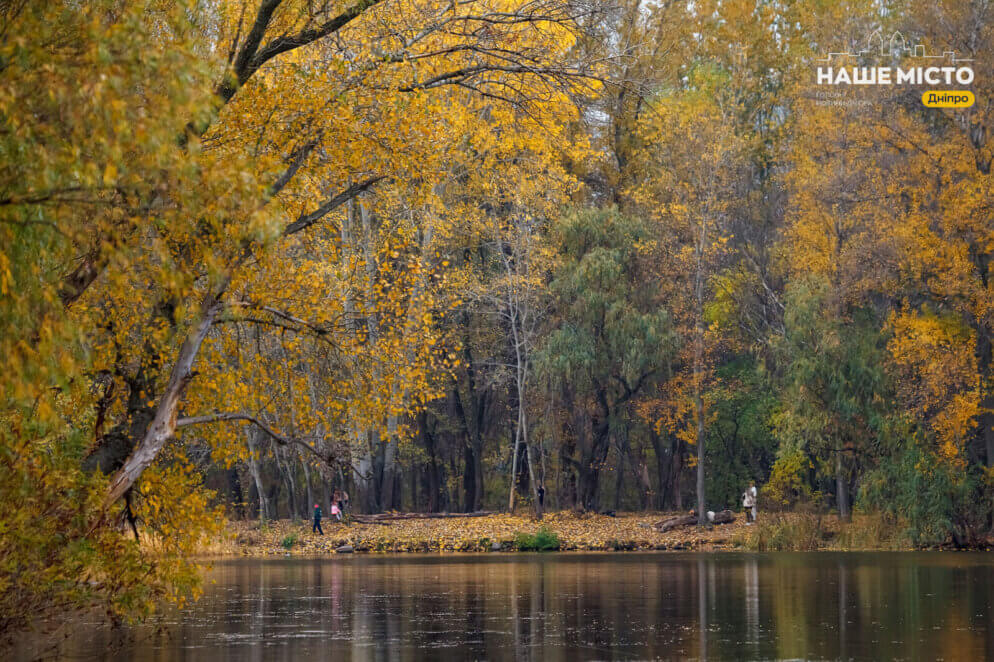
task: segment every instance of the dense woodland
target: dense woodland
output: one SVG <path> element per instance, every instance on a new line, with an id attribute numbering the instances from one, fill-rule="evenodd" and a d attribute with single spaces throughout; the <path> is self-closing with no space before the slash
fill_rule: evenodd
<path id="1" fill-rule="evenodd" d="M 163 596 L 181 602 L 196 589 L 197 574 L 186 558 L 201 536 L 215 535 L 225 518 L 304 518 L 335 489 L 348 490 L 354 511 L 718 510 L 736 506 L 748 481 L 757 481 L 762 507 L 880 512 L 922 543 L 976 544 L 991 531 L 994 511 L 994 321 L 991 99 L 994 37 L 988 0 L 881 2 L 565 0 L 229 0 L 52 2 L 0 2 L 0 629 L 17 627 L 27 614 L 97 605 L 118 616 L 141 615 Z M 877 31 L 974 59 L 976 106 L 962 110 L 925 109 L 918 87 L 824 89 L 815 84 L 813 60 L 829 51 L 860 50 Z M 898 65 L 902 52 L 874 56 Z"/>

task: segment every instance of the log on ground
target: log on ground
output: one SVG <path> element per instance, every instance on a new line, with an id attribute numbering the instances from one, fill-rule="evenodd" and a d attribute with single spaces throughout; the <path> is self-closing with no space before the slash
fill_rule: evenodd
<path id="1" fill-rule="evenodd" d="M 692 511 L 689 515 L 672 518 L 655 523 L 653 526 L 658 532 L 663 533 L 679 527 L 694 525 L 698 525 L 698 516 Z M 735 520 L 734 514 L 729 510 L 724 510 L 716 513 L 712 523 L 716 525 L 730 523 Z"/>

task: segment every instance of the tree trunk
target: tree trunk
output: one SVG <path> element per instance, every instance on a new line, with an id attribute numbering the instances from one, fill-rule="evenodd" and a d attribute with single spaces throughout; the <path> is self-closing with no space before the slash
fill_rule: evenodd
<path id="1" fill-rule="evenodd" d="M 154 417 L 134 450 L 110 481 L 104 500 L 104 508 L 108 507 L 121 499 L 138 479 L 143 471 L 155 460 L 165 443 L 174 436 L 178 411 L 187 386 L 193 375 L 193 366 L 208 332 L 222 308 L 218 300 L 219 295 L 208 295 L 202 305 L 200 320 L 188 333 L 179 351 L 168 382 L 156 408 Z"/>
<path id="2" fill-rule="evenodd" d="M 311 474 L 306 461 L 303 457 L 300 457 L 301 464 L 303 469 L 304 479 L 306 487 L 306 502 L 303 507 L 302 518 L 307 519 L 310 512 L 310 508 L 315 504 L 314 493 L 311 481 Z"/>
<path id="3" fill-rule="evenodd" d="M 667 455 L 664 451 L 662 440 L 660 436 L 652 426 L 649 431 L 650 439 L 656 459 L 657 481 L 657 491 L 655 505 L 658 510 L 664 510 L 668 494 L 669 489 L 668 485 L 669 481 L 668 472 L 669 465 Z"/>
<path id="4" fill-rule="evenodd" d="M 705 454 L 705 422 L 703 406 L 704 350 L 705 333 L 704 320 L 704 253 L 707 237 L 707 224 L 705 215 L 701 220 L 696 252 L 695 295 L 695 338 L 694 361 L 694 397 L 696 424 L 697 461 L 696 476 L 697 513 L 706 513 L 704 464 Z M 706 518 L 700 517 L 698 523 L 702 526 L 706 525 Z"/>
<path id="5" fill-rule="evenodd" d="M 981 405 L 982 412 L 978 418 L 979 433 L 983 441 L 986 464 L 988 468 L 994 467 L 994 385 L 991 381 L 994 377 L 991 373 L 994 362 L 994 343 L 989 336 L 990 331 L 982 326 L 975 330 L 978 338 L 976 350 L 980 382 L 983 386 Z"/>
<path id="6" fill-rule="evenodd" d="M 246 434 L 249 451 L 249 455 L 248 459 L 249 467 L 258 494 L 259 502 L 259 518 L 263 521 L 271 519 L 271 514 L 265 491 L 263 485 L 256 455 L 256 450 L 257 446 L 254 441 L 255 431 L 255 427 L 247 429 Z"/>
<path id="7" fill-rule="evenodd" d="M 509 498 L 508 512 L 514 513 L 515 493 L 515 486 L 517 479 L 518 462 L 520 439 L 520 412 L 519 414 L 519 424 L 515 429 L 514 440 L 512 452 L 512 461 L 510 477 Z"/>
<path id="8" fill-rule="evenodd" d="M 427 484 L 426 488 L 427 496 L 427 512 L 437 512 L 440 508 L 440 479 L 435 447 L 435 440 L 428 427 L 428 416 L 427 411 L 423 410 L 418 414 L 419 425 L 422 441 L 428 457 L 426 472 Z"/>
<path id="9" fill-rule="evenodd" d="M 356 489 L 355 501 L 360 511 L 370 513 L 375 511 L 374 486 L 373 474 L 374 468 L 369 436 L 358 431 L 356 434 L 362 453 L 358 462 L 357 471 L 354 477 L 354 481 Z"/>
<path id="10" fill-rule="evenodd" d="M 625 457 L 620 448 L 620 443 L 616 440 L 616 445 L 617 460 L 615 470 L 615 492 L 614 509 L 616 512 L 621 510 L 621 501 L 622 495 L 623 477 L 625 466 Z"/>
<path id="11" fill-rule="evenodd" d="M 724 524 L 733 522 L 735 519 L 735 514 L 728 510 L 715 512 L 713 521 L 709 521 L 707 516 L 699 518 L 696 513 L 685 516 L 680 516 L 657 522 L 653 526 L 658 532 L 663 533 L 676 528 L 703 523 Z"/>
<path id="12" fill-rule="evenodd" d="M 844 473 L 843 451 L 837 451 L 836 456 L 836 480 L 837 504 L 840 518 L 847 521 L 850 519 L 850 513 L 848 487 L 847 480 Z"/>
<path id="13" fill-rule="evenodd" d="M 465 510 L 471 512 L 479 509 L 482 503 L 483 487 L 482 454 L 482 443 L 478 420 L 470 420 L 463 404 L 458 382 L 453 385 L 449 398 L 451 415 L 459 422 L 463 439 L 464 457 L 463 481 Z M 475 392 L 475 381 L 471 364 L 467 365 L 469 398 L 470 406 L 476 411 L 479 406 Z M 467 351 L 467 362 L 472 360 Z"/>
<path id="14" fill-rule="evenodd" d="M 397 509 L 395 486 L 397 477 L 396 473 L 397 431 L 397 416 L 389 416 L 387 423 L 387 439 L 384 445 L 384 452 L 382 478 L 380 493 L 380 505 L 383 510 Z"/>
<path id="15" fill-rule="evenodd" d="M 288 510 L 292 519 L 298 516 L 300 512 L 297 505 L 296 488 L 295 481 L 292 474 L 289 460 L 282 456 L 282 452 L 277 448 L 274 453 L 278 467 L 287 485 L 288 499 Z"/>
<path id="16" fill-rule="evenodd" d="M 237 519 L 244 519 L 244 514 L 245 498 L 244 498 L 237 466 L 233 466 L 227 471 L 228 483 L 234 513 Z"/>
<path id="17" fill-rule="evenodd" d="M 541 519 L 543 514 L 543 508 L 538 495 L 538 485 L 535 476 L 534 468 L 535 464 L 533 459 L 530 441 L 528 435 L 527 412 L 522 409 L 524 441 L 525 452 L 528 468 L 529 483 L 533 499 L 534 512 L 537 519 Z"/>

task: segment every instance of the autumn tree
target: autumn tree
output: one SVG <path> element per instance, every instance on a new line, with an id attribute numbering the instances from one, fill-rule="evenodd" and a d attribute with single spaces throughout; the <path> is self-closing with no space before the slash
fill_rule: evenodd
<path id="1" fill-rule="evenodd" d="M 633 416 L 633 400 L 656 381 L 664 378 L 677 342 L 670 317 L 651 282 L 645 277 L 656 245 L 646 225 L 613 209 L 598 211 L 577 211 L 563 217 L 552 230 L 560 264 L 549 287 L 557 303 L 553 311 L 553 326 L 542 342 L 537 361 L 541 372 L 550 378 L 567 411 L 571 413 L 569 446 L 575 450 L 563 456 L 577 476 L 574 501 L 577 507 L 596 510 L 599 506 L 600 475 L 613 440 L 623 435 Z"/>
<path id="2" fill-rule="evenodd" d="M 57 555 L 99 543 L 100 557 L 65 557 L 72 580 L 64 590 L 18 569 L 27 548 L 8 547 L 5 574 L 43 607 L 110 600 L 116 612 L 147 609 L 149 596 L 180 590 L 194 581 L 191 567 L 181 562 L 198 531 L 217 521 L 197 483 L 191 449 L 206 441 L 221 464 L 244 456 L 245 444 L 231 423 L 251 424 L 279 447 L 279 463 L 305 452 L 321 463 L 347 462 L 364 434 L 384 431 L 386 453 L 397 447 L 402 420 L 431 396 L 438 355 L 420 351 L 433 337 L 438 282 L 429 226 L 448 154 L 465 146 L 466 129 L 479 117 L 479 102 L 517 109 L 507 133 L 525 135 L 596 72 L 563 58 L 591 6 L 559 1 L 446 3 L 378 1 L 307 3 L 266 0 L 253 4 L 30 7 L 21 3 L 4 8 L 4 118 L 16 131 L 5 133 L 2 276 L 5 358 L 14 368 L 5 374 L 4 449 L 9 452 L 4 486 L 23 512 L 4 513 L 5 524 L 50 518 L 61 533 L 45 537 L 52 546 L 37 568 L 58 568 Z M 123 571 L 120 584 L 104 582 L 117 565 L 139 569 L 147 560 L 116 533 L 117 523 L 155 523 L 169 554 L 153 564 L 162 572 L 141 585 Z M 357 244 L 338 232 L 346 204 L 378 189 L 361 203 L 372 216 Z M 15 496 L 23 491 L 44 493 L 35 510 Z M 34 463 L 60 448 L 58 469 Z M 387 472 L 377 490 L 389 494 L 393 481 Z M 10 604 L 4 613 L 14 620 L 24 604 Z M 84 499 L 67 497 L 82 488 Z"/>

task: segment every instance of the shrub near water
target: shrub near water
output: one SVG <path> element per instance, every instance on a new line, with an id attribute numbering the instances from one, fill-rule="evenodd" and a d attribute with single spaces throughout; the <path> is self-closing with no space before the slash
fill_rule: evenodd
<path id="1" fill-rule="evenodd" d="M 743 544 L 749 549 L 756 551 L 812 551 L 821 548 L 825 532 L 821 516 L 810 514 L 793 514 L 789 515 L 769 515 L 758 522 L 744 537 Z"/>
<path id="2" fill-rule="evenodd" d="M 899 525 L 877 515 L 855 515 L 850 522 L 842 522 L 836 518 L 813 513 L 768 514 L 738 540 L 745 548 L 755 551 L 774 552 L 791 551 L 840 550 L 848 551 L 861 550 L 888 550 L 907 549 L 911 546 L 910 541 Z"/>
<path id="3" fill-rule="evenodd" d="M 520 551 L 554 551 L 560 549 L 560 541 L 558 535 L 546 527 L 542 527 L 535 534 L 520 533 L 516 534 L 515 539 L 516 548 Z"/>

